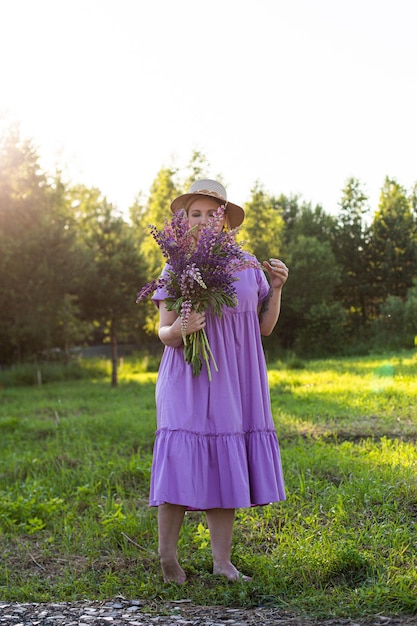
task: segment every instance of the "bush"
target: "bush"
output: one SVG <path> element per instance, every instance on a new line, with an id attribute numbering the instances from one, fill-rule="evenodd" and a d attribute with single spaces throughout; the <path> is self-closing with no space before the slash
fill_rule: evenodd
<path id="1" fill-rule="evenodd" d="M 53 382 L 97 378 L 104 378 L 107 374 L 107 367 L 106 362 L 99 360 L 93 360 L 85 361 L 78 359 L 66 364 L 61 362 L 57 363 L 24 363 L 0 370 L 0 385 L 3 387 L 15 387 L 39 385 Z"/>
<path id="2" fill-rule="evenodd" d="M 343 349 L 346 341 L 346 315 L 342 306 L 339 302 L 316 304 L 312 306 L 306 316 L 306 326 L 300 331 L 295 343 L 296 352 L 305 356 L 317 358 L 339 353 L 343 353 Z"/>
<path id="3" fill-rule="evenodd" d="M 381 305 L 379 318 L 374 321 L 371 328 L 373 339 L 373 346 L 375 349 L 392 350 L 412 347 L 414 342 L 414 335 L 407 329 L 406 318 L 406 306 L 404 301 L 398 296 L 389 296 L 386 301 Z"/>

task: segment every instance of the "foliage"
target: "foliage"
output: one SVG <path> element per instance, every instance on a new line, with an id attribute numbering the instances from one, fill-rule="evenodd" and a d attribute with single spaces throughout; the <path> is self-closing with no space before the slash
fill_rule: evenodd
<path id="1" fill-rule="evenodd" d="M 380 203 L 371 225 L 371 236 L 368 248 L 368 253 L 371 260 L 370 270 L 372 279 L 372 288 L 376 304 L 382 303 L 388 295 L 404 298 L 408 289 L 412 286 L 412 280 L 416 276 L 417 260 L 417 235 L 415 218 L 405 191 L 396 181 L 387 177 L 381 192 Z"/>
<path id="2" fill-rule="evenodd" d="M 133 231 L 139 244 L 139 252 L 145 264 L 145 272 L 147 277 L 156 278 L 161 274 L 164 265 L 164 261 L 158 246 L 154 240 L 149 235 L 149 225 L 153 224 L 158 228 L 162 228 L 165 220 L 170 214 L 169 210 L 170 202 L 179 193 L 174 181 L 175 170 L 167 168 L 161 168 L 152 184 L 146 205 L 140 211 L 131 213 Z M 157 331 L 158 314 L 154 305 L 150 301 L 144 310 L 145 326 L 146 333 L 155 335 Z"/>
<path id="3" fill-rule="evenodd" d="M 117 385 L 117 348 L 119 337 L 127 333 L 134 316 L 134 295 L 138 280 L 144 277 L 144 265 L 138 252 L 132 231 L 122 217 L 106 199 L 102 198 L 99 191 L 79 188 L 73 190 L 73 202 L 76 206 L 82 228 L 79 233 L 80 246 L 84 249 L 85 256 L 89 261 L 85 269 L 80 287 L 80 302 L 84 316 L 90 320 L 98 320 L 103 330 L 107 334 L 112 345 L 113 353 L 112 359 L 113 365 L 112 384 Z"/>
<path id="4" fill-rule="evenodd" d="M 297 274 L 297 283 L 292 286 L 288 285 L 290 291 L 288 295 L 289 305 L 294 312 L 300 315 L 308 313 L 313 305 L 332 300 L 335 287 L 340 282 L 340 271 L 336 263 L 329 242 L 322 243 L 314 237 L 307 237 L 301 234 L 292 244 L 288 254 L 290 266 Z"/>
<path id="5" fill-rule="evenodd" d="M 370 357 L 303 361 L 303 367 L 290 368 L 294 359 L 269 365 L 271 404 L 280 440 L 288 497 L 286 502 L 238 511 L 232 557 L 239 568 L 254 577 L 249 584 L 229 583 L 211 575 L 209 536 L 204 513 L 188 512 L 181 535 L 178 553 L 189 578 L 185 587 L 163 584 L 157 556 L 156 510 L 147 506 L 155 421 L 155 372 L 143 372 L 143 358 L 126 360 L 120 372 L 120 387 L 112 388 L 94 373 L 92 379 L 67 380 L 38 387 L 3 388 L 0 392 L 0 529 L 2 545 L 0 588 L 4 601 L 55 601 L 108 598 L 113 596 L 138 597 L 157 607 L 163 601 L 187 599 L 197 604 L 236 607 L 276 606 L 297 615 L 335 619 L 415 614 L 417 588 L 415 546 L 417 535 L 415 522 L 416 480 L 416 393 L 417 357 L 414 351 Z"/>
<path id="6" fill-rule="evenodd" d="M 367 222 L 369 210 L 368 199 L 358 179 L 350 178 L 342 191 L 341 206 L 333 238 L 333 252 L 341 271 L 341 280 L 335 290 L 335 296 L 343 305 L 349 318 L 348 322 L 351 336 L 355 333 L 355 326 L 365 326 L 370 316 L 369 291 L 370 278 L 366 255 L 369 238 L 369 228 Z"/>
<path id="7" fill-rule="evenodd" d="M 65 354 L 64 356 L 66 360 L 62 359 L 58 362 L 44 361 L 43 362 L 19 364 L 0 370 L 0 389 L 4 389 L 12 387 L 38 386 L 55 382 L 70 381 L 93 378 L 97 380 L 109 378 L 109 366 L 107 361 L 98 359 L 86 361 L 79 357 L 75 356 L 71 356 L 69 360 Z"/>
<path id="8" fill-rule="evenodd" d="M 65 323 L 65 314 L 68 309 L 65 294 L 73 292 L 77 263 L 71 218 L 65 206 L 63 185 L 58 175 L 50 181 L 40 169 L 38 157 L 31 143 L 20 139 L 20 133 L 16 130 L 3 139 L 0 149 L 0 334 L 3 362 L 19 360 L 39 351 L 52 348 Z"/>
<path id="9" fill-rule="evenodd" d="M 68 355 L 73 347 L 89 343 L 112 342 L 116 367 L 118 342 L 127 340 L 140 346 L 157 347 L 158 310 L 150 302 L 139 310 L 134 303 L 134 296 L 141 284 L 160 275 L 164 261 L 157 244 L 147 234 L 147 224 L 163 227 L 172 198 L 187 189 L 194 178 L 207 176 L 210 168 L 204 155 L 194 150 L 187 166 L 180 172 L 177 167 L 162 167 L 157 173 L 148 194 L 140 194 L 132 205 L 128 219 L 104 198 L 100 190 L 65 182 L 60 172 L 49 173 L 42 170 L 33 141 L 21 137 L 19 128 L 12 126 L 0 135 L 0 361 L 2 365 L 42 359 L 45 352 L 61 349 Z M 386 177 L 382 187 L 379 205 L 373 215 L 361 181 L 350 177 L 341 192 L 340 211 L 336 216 L 327 215 L 320 205 L 313 206 L 296 196 L 272 195 L 257 180 L 245 205 L 246 217 L 240 234 L 248 249 L 261 261 L 272 256 L 280 256 L 292 270 L 284 291 L 280 322 L 264 343 L 271 356 L 285 350 L 314 354 L 323 347 L 322 355 L 331 346 L 334 354 L 347 351 L 366 354 L 374 345 L 410 345 L 416 335 L 413 283 L 417 276 L 417 183 L 407 192 L 394 178 Z M 403 333 L 386 312 L 395 305 L 404 322 Z M 332 320 L 326 312 L 336 312 Z"/>
<path id="10" fill-rule="evenodd" d="M 417 330 L 417 278 L 413 283 L 413 287 L 409 289 L 405 300 L 397 296 L 389 296 L 385 302 L 381 305 L 379 317 L 373 322 L 372 329 L 374 336 L 374 346 L 384 350 L 388 349 L 409 348 L 416 344 Z"/>
<path id="11" fill-rule="evenodd" d="M 380 308 L 380 316 L 373 322 L 372 329 L 374 333 L 374 337 L 375 345 L 381 347 L 383 350 L 388 349 L 394 349 L 410 347 L 411 343 L 407 338 L 405 319 L 405 305 L 403 301 L 400 297 L 390 295 Z"/>
<path id="12" fill-rule="evenodd" d="M 321 206 L 317 205 L 313 208 L 310 203 L 303 202 L 298 207 L 297 216 L 292 225 L 291 237 L 288 241 L 288 243 L 295 241 L 301 236 L 317 239 L 320 243 L 331 243 L 334 236 L 334 232 L 336 225 L 336 221 L 334 217 L 325 213 Z"/>
<path id="13" fill-rule="evenodd" d="M 267 194 L 261 185 L 258 182 L 251 191 L 251 200 L 244 205 L 245 213 L 245 219 L 241 228 L 241 236 L 248 250 L 258 258 L 261 262 L 269 258 L 278 256 L 281 252 L 281 243 L 283 234 L 284 224 L 276 200 Z"/>
<path id="14" fill-rule="evenodd" d="M 291 275 L 285 287 L 284 300 L 277 332 L 286 335 L 290 340 L 290 347 L 295 347 L 297 339 L 302 331 L 304 337 L 299 339 L 300 345 L 304 349 L 308 343 L 309 329 L 309 324 L 319 322 L 320 318 L 325 319 L 334 302 L 334 291 L 340 280 L 340 272 L 330 245 L 327 241 L 323 243 L 314 237 L 308 237 L 301 235 L 292 242 L 287 251 L 287 263 L 291 270 Z M 332 323 L 333 335 L 342 334 L 342 326 L 336 327 L 344 321 L 339 313 Z M 316 329 L 313 341 L 315 352 L 317 349 L 317 332 L 325 333 L 324 328 L 321 332 Z"/>
<path id="15" fill-rule="evenodd" d="M 406 329 L 410 336 L 414 338 L 414 343 L 416 346 L 417 330 L 417 278 L 413 280 L 413 286 L 409 289 L 407 293 L 407 297 L 405 303 L 405 319 Z"/>
<path id="16" fill-rule="evenodd" d="M 324 302 L 317 304 L 313 304 L 306 315 L 306 325 L 298 331 L 294 349 L 299 353 L 309 357 L 317 357 L 325 355 L 330 355 L 336 352 L 339 354 L 344 354 L 344 347 L 347 339 L 346 330 L 346 315 L 342 305 L 338 302 Z"/>

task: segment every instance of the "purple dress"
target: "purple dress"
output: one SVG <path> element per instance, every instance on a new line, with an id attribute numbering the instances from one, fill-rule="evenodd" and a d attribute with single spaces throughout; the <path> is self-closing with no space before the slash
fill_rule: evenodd
<path id="1" fill-rule="evenodd" d="M 191 366 L 184 361 L 183 348 L 165 347 L 156 384 L 157 429 L 154 449 L 150 495 L 150 506 L 166 503 L 183 505 L 191 509 L 204 510 L 212 508 L 238 508 L 264 504 L 285 499 L 285 494 L 279 447 L 272 418 L 266 366 L 259 327 L 258 306 L 268 295 L 269 284 L 262 270 L 247 269 L 238 273 L 239 280 L 234 283 L 238 299 L 237 308 L 225 308 L 221 318 L 206 312 L 206 331 L 218 368 L 217 373 L 211 363 L 212 379 L 209 383 L 205 362 L 199 376 L 193 377 Z M 155 292 L 153 299 L 156 304 L 168 295 L 162 288 Z"/>

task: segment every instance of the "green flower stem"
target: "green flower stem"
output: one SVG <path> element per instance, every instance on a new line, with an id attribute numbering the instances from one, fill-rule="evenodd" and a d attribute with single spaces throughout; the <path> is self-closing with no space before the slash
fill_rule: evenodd
<path id="1" fill-rule="evenodd" d="M 202 367 L 202 359 L 206 364 L 209 380 L 211 383 L 212 377 L 210 363 L 210 359 L 213 363 L 214 369 L 218 372 L 218 367 L 211 349 L 205 329 L 202 329 L 187 336 L 184 342 L 184 360 L 192 366 L 193 373 L 194 377 L 200 374 Z"/>
<path id="2" fill-rule="evenodd" d="M 206 346 L 207 341 L 207 337 L 204 337 L 203 332 L 204 334 L 204 329 L 200 332 L 202 332 L 202 336 L 201 349 L 202 357 L 206 364 L 208 374 L 209 382 L 211 382 L 212 378 L 211 374 L 211 370 L 209 362 L 209 357 Z"/>
<path id="3" fill-rule="evenodd" d="M 202 329 L 202 333 L 204 349 L 204 357 L 209 371 L 210 373 L 209 360 L 210 359 L 212 360 L 215 371 L 218 372 L 218 367 L 212 351 L 209 342 L 205 329 Z M 210 378 L 211 381 L 211 375 L 209 378 Z"/>

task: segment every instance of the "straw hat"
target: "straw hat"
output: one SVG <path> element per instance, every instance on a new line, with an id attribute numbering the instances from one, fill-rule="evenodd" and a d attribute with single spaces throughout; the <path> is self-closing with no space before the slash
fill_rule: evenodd
<path id="1" fill-rule="evenodd" d="M 190 189 L 189 193 L 183 194 L 174 199 L 171 204 L 171 211 L 174 213 L 187 207 L 191 200 L 202 196 L 214 198 L 219 201 L 219 205 L 223 204 L 226 209 L 226 215 L 231 228 L 233 229 L 241 225 L 245 217 L 244 210 L 239 206 L 227 201 L 227 195 L 226 190 L 222 184 L 214 180 L 208 179 L 203 179 L 193 183 Z"/>

